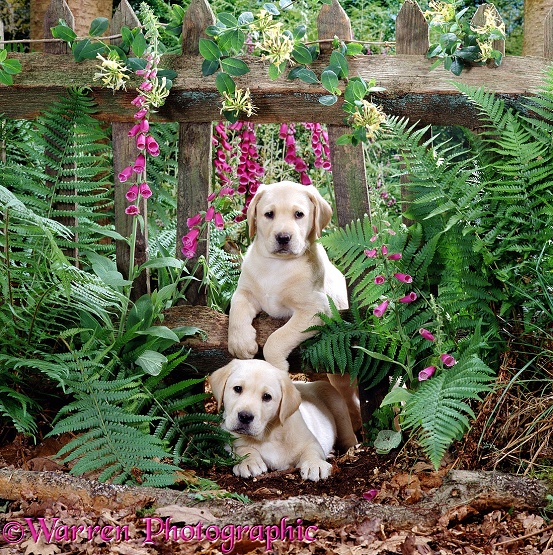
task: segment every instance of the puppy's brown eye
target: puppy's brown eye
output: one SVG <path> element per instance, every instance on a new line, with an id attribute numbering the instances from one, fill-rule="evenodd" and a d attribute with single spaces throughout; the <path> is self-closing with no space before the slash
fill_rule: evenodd
<path id="1" fill-rule="evenodd" d="M 235 392 L 239 394 L 242 393 L 242 387 L 240 386 L 234 386 L 233 389 Z"/>
<path id="2" fill-rule="evenodd" d="M 264 216 L 268 219 L 273 219 L 274 215 L 274 213 L 273 211 L 269 211 L 264 214 Z"/>
<path id="3" fill-rule="evenodd" d="M 295 214 L 296 219 L 300 219 L 304 217 L 304 213 L 300 211 L 296 211 Z"/>
<path id="4" fill-rule="evenodd" d="M 265 392 L 262 396 L 262 401 L 267 402 L 272 400 L 272 396 L 270 394 L 266 393 Z"/>

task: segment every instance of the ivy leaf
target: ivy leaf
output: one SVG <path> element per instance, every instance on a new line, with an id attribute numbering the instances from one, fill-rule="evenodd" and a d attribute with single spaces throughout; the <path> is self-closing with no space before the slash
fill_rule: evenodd
<path id="1" fill-rule="evenodd" d="M 250 70 L 246 63 L 239 59 L 230 57 L 221 60 L 222 69 L 230 75 L 235 76 L 240 76 L 245 74 L 249 72 Z"/>
<path id="2" fill-rule="evenodd" d="M 235 81 L 230 77 L 230 75 L 224 72 L 218 72 L 216 79 L 216 86 L 218 91 L 221 95 L 225 92 L 229 94 L 229 95 L 233 95 L 236 89 Z"/>
<path id="3" fill-rule="evenodd" d="M 326 95 L 319 98 L 319 102 L 324 105 L 327 106 L 331 106 L 337 102 L 337 96 L 333 94 L 331 95 Z"/>
<path id="4" fill-rule="evenodd" d="M 207 60 L 218 60 L 222 54 L 219 48 L 216 43 L 212 40 L 208 39 L 200 38 L 199 43 L 199 51 L 202 56 Z"/>
<path id="5" fill-rule="evenodd" d="M 95 44 L 88 39 L 84 39 L 73 44 L 72 49 L 75 61 L 80 62 L 86 59 L 95 59 L 98 53 L 105 51 L 106 47 L 104 44 L 96 42 Z"/>
<path id="6" fill-rule="evenodd" d="M 321 78 L 321 82 L 324 88 L 333 94 L 339 92 L 338 85 L 338 77 L 334 71 L 328 69 L 322 72 Z"/>
<path id="7" fill-rule="evenodd" d="M 239 24 L 237 19 L 233 14 L 226 12 L 224 12 L 217 15 L 217 19 L 225 26 L 228 27 L 237 27 Z"/>
<path id="8" fill-rule="evenodd" d="M 107 18 L 99 17 L 94 19 L 91 23 L 89 31 L 89 35 L 93 37 L 98 37 L 104 34 L 107 30 L 109 26 L 109 22 Z"/>
<path id="9" fill-rule="evenodd" d="M 297 44 L 294 48 L 292 52 L 292 56 L 297 63 L 302 64 L 308 64 L 312 63 L 313 59 L 310 51 L 305 45 L 301 44 Z"/>

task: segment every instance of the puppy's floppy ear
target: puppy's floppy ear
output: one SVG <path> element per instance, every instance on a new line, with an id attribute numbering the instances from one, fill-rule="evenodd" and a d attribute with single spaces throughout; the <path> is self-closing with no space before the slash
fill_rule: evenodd
<path id="1" fill-rule="evenodd" d="M 281 425 L 296 411 L 297 411 L 301 403 L 301 395 L 294 385 L 287 372 L 282 371 L 282 376 L 280 380 L 282 395 L 279 411 L 279 418 Z"/>
<path id="2" fill-rule="evenodd" d="M 249 233 L 249 237 L 251 240 L 255 236 L 257 227 L 256 215 L 256 211 L 257 205 L 263 194 L 267 185 L 260 185 L 257 190 L 255 194 L 251 200 L 247 210 L 247 221 Z"/>
<path id="3" fill-rule="evenodd" d="M 330 222 L 332 217 L 332 209 L 330 205 L 321 195 L 317 189 L 312 185 L 304 186 L 309 197 L 314 207 L 314 211 L 313 224 L 308 238 L 313 241 L 321 237 L 322 231 Z"/>
<path id="4" fill-rule="evenodd" d="M 234 361 L 231 361 L 230 363 L 212 373 L 208 378 L 208 382 L 210 385 L 214 396 L 217 402 L 217 407 L 219 411 L 223 402 L 223 396 L 226 383 L 228 379 L 234 368 Z"/>

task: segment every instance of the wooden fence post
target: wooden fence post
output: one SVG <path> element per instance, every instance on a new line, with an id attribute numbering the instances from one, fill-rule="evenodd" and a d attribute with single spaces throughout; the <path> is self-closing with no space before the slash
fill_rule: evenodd
<path id="1" fill-rule="evenodd" d="M 549 60 L 553 60 L 553 7 L 547 14 L 544 23 L 544 58 Z"/>
<path id="2" fill-rule="evenodd" d="M 486 12 L 491 13 L 497 26 L 500 26 L 503 22 L 502 18 L 493 4 L 481 4 L 471 20 L 471 25 L 476 26 L 484 26 L 486 18 Z M 493 49 L 500 51 L 505 56 L 505 40 L 494 40 L 492 44 Z M 488 65 L 496 66 L 495 62 L 491 60 Z"/>
<path id="3" fill-rule="evenodd" d="M 136 139 L 128 135 L 129 130 L 133 127 L 133 122 L 112 122 L 112 138 L 114 181 L 114 196 L 115 230 L 124 237 L 130 237 L 132 229 L 132 216 L 126 215 L 125 210 L 128 205 L 125 195 L 131 184 L 136 182 L 136 174 L 133 172 L 128 182 L 119 183 L 118 176 L 123 169 L 133 163 L 137 155 Z M 127 0 L 122 0 L 114 14 L 109 29 L 109 35 L 119 34 L 122 26 L 132 28 L 139 26 L 140 22 Z M 140 214 L 144 220 L 144 228 L 138 225 L 135 253 L 135 264 L 139 265 L 145 262 L 148 257 L 147 230 L 147 200 L 142 198 Z M 130 247 L 125 241 L 116 241 L 116 260 L 118 270 L 127 278 L 129 274 Z M 133 282 L 132 298 L 136 299 L 149 291 L 149 274 L 145 271 Z M 112 39 L 112 43 L 116 44 L 120 43 L 121 39 Z M 128 105 L 130 111 L 132 106 Z"/>
<path id="4" fill-rule="evenodd" d="M 207 209 L 207 199 L 210 189 L 212 166 L 212 123 L 181 123 L 179 127 L 177 208 L 177 257 L 182 258 L 181 247 L 181 238 L 189 232 L 186 223 L 187 218 Z M 185 14 L 183 22 L 183 31 L 182 56 L 193 56 L 199 54 L 199 39 L 205 36 L 203 31 L 207 26 L 215 23 L 215 16 L 206 0 L 192 0 Z M 202 305 L 206 304 L 206 290 L 201 287 L 201 283 L 192 281 L 186 291 L 187 304 Z M 207 258 L 209 234 L 207 234 L 206 241 L 199 241 L 195 257 L 190 261 L 191 268 L 201 255 Z"/>
<path id="5" fill-rule="evenodd" d="M 59 20 L 63 19 L 72 30 L 75 27 L 73 14 L 65 0 L 52 0 L 45 13 L 44 20 L 44 38 L 49 39 L 53 38 L 51 31 L 51 27 L 54 27 L 59 24 Z M 44 52 L 51 54 L 66 54 L 71 52 L 67 43 L 61 41 L 59 42 L 48 42 L 44 43 Z"/>
<path id="6" fill-rule="evenodd" d="M 351 145 L 336 145 L 336 140 L 342 135 L 351 131 L 350 127 L 338 125 L 329 125 L 328 130 L 330 153 L 335 194 L 337 218 L 339 226 L 344 226 L 352 221 L 360 218 L 369 213 L 369 206 L 365 168 L 364 152 L 362 148 L 358 148 Z M 323 5 L 318 16 L 317 23 L 319 40 L 331 39 L 335 36 L 343 40 L 352 40 L 353 36 L 350 20 L 338 1 L 333 0 L 331 4 Z M 332 49 L 330 44 L 320 43 L 321 55 L 328 55 Z"/>
<path id="7" fill-rule="evenodd" d="M 429 26 L 418 4 L 415 0 L 406 0 L 396 18 L 396 54 L 413 55 L 420 55 L 425 56 L 429 48 Z M 401 191 L 402 212 L 405 212 L 408 205 L 411 199 L 409 192 L 402 186 Z M 399 183 L 404 184 L 409 182 L 409 175 L 402 175 Z M 403 221 L 407 226 L 411 225 L 413 221 L 403 217 Z M 427 140 L 433 136 L 430 129 L 425 136 Z"/>

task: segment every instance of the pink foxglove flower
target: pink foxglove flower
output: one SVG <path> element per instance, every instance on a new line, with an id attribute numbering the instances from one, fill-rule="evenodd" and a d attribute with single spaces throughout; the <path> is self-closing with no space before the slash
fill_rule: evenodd
<path id="1" fill-rule="evenodd" d="M 142 150 L 146 147 L 146 136 L 143 134 L 141 133 L 137 136 L 136 141 L 136 145 L 137 149 Z"/>
<path id="2" fill-rule="evenodd" d="M 119 173 L 118 178 L 121 183 L 126 182 L 131 175 L 133 170 L 132 166 L 128 166 L 125 168 Z"/>
<path id="3" fill-rule="evenodd" d="M 125 213 L 128 215 L 135 215 L 139 214 L 139 209 L 137 205 L 131 204 L 125 209 Z"/>
<path id="4" fill-rule="evenodd" d="M 139 185 L 139 191 L 141 196 L 146 199 L 152 196 L 152 192 L 150 188 L 146 182 L 144 182 Z"/>
<path id="5" fill-rule="evenodd" d="M 129 130 L 128 135 L 130 137 L 135 137 L 138 133 L 140 130 L 140 125 L 138 124 L 136 124 Z"/>
<path id="6" fill-rule="evenodd" d="M 399 302 L 404 303 L 409 303 L 414 302 L 417 298 L 417 296 L 415 292 L 410 292 L 409 294 L 405 296 L 398 299 Z"/>
<path id="7" fill-rule="evenodd" d="M 402 258 L 402 254 L 400 253 L 392 253 L 394 254 L 390 254 L 387 258 L 390 260 L 398 260 Z"/>
<path id="8" fill-rule="evenodd" d="M 202 220 L 202 215 L 198 213 L 194 216 L 190 218 L 187 219 L 187 224 L 188 228 L 192 228 L 200 224 Z"/>
<path id="9" fill-rule="evenodd" d="M 140 131 L 143 133 L 148 133 L 149 129 L 149 122 L 148 120 L 144 118 L 140 123 L 139 125 L 140 127 Z"/>
<path id="10" fill-rule="evenodd" d="M 222 214 L 218 212 L 216 212 L 214 217 L 214 221 L 215 225 L 218 229 L 223 229 L 224 227 L 224 220 Z"/>
<path id="11" fill-rule="evenodd" d="M 386 245 L 382 245 L 381 249 L 382 255 L 386 256 L 388 253 L 388 249 Z"/>
<path id="12" fill-rule="evenodd" d="M 214 218 L 215 212 L 215 208 L 212 206 L 210 206 L 207 210 L 205 216 L 205 221 L 210 221 Z"/>
<path id="13" fill-rule="evenodd" d="M 380 275 L 379 275 L 374 278 L 374 282 L 376 285 L 380 285 L 384 283 L 386 280 L 384 276 Z"/>
<path id="14" fill-rule="evenodd" d="M 389 302 L 388 300 L 385 300 L 373 310 L 374 315 L 379 318 L 382 317 L 387 309 Z"/>
<path id="15" fill-rule="evenodd" d="M 182 251 L 183 255 L 187 258 L 193 258 L 196 252 L 197 246 L 197 241 L 199 233 L 199 228 L 194 228 L 187 234 L 182 238 L 183 246 Z"/>
<path id="16" fill-rule="evenodd" d="M 377 255 L 377 250 L 375 249 L 366 249 L 365 251 L 364 249 L 364 254 L 369 258 L 375 258 Z"/>
<path id="17" fill-rule="evenodd" d="M 433 336 L 431 332 L 424 328 L 420 328 L 419 330 L 419 334 L 425 339 L 429 341 L 435 341 L 435 337 Z"/>
<path id="18" fill-rule="evenodd" d="M 134 202 L 138 197 L 139 190 L 137 185 L 135 184 L 130 187 L 127 192 L 125 196 L 128 202 Z"/>
<path id="19" fill-rule="evenodd" d="M 406 283 L 412 283 L 413 279 L 411 275 L 400 273 L 394 273 L 394 277 L 400 281 Z"/>
<path id="20" fill-rule="evenodd" d="M 445 366 L 450 367 L 456 364 L 456 360 L 455 359 L 452 355 L 448 354 L 442 354 L 440 358 L 442 362 Z"/>
<path id="21" fill-rule="evenodd" d="M 160 152 L 159 146 L 156 140 L 150 135 L 146 136 L 146 148 L 148 152 L 151 156 L 158 156 Z"/>
<path id="22" fill-rule="evenodd" d="M 135 173 L 143 173 L 145 169 L 145 158 L 144 154 L 139 154 L 137 157 L 133 166 L 133 169 Z"/>
<path id="23" fill-rule="evenodd" d="M 300 176 L 300 180 L 301 184 L 305 185 L 309 185 L 312 184 L 312 180 L 311 179 L 307 173 L 303 172 Z"/>
<path id="24" fill-rule="evenodd" d="M 134 118 L 140 120 L 145 117 L 145 116 L 148 112 L 148 109 L 144 107 L 142 107 L 139 111 L 134 114 Z"/>
<path id="25" fill-rule="evenodd" d="M 420 371 L 418 375 L 418 379 L 419 381 L 423 381 L 427 380 L 434 374 L 436 370 L 436 366 L 429 366 Z"/>

